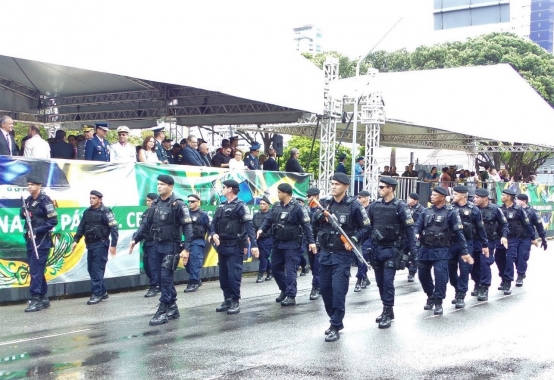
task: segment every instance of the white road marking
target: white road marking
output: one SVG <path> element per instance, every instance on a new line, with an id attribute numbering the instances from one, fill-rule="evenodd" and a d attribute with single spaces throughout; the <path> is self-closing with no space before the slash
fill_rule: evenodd
<path id="1" fill-rule="evenodd" d="M 2 346 L 19 343 L 49 338 L 66 335 L 82 332 L 91 330 L 93 329 L 89 328 L 87 329 L 77 330 L 73 331 L 56 334 L 47 335 L 33 338 L 29 338 L 10 341 L 4 342 L 0 342 L 0 346 Z"/>

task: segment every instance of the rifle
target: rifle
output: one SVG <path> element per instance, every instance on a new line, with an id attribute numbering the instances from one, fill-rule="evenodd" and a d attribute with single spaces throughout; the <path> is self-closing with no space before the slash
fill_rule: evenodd
<path id="1" fill-rule="evenodd" d="M 32 227 L 31 220 L 30 215 L 29 217 L 28 207 L 23 196 L 21 198 L 24 210 L 25 220 L 26 218 L 27 229 L 31 234 L 31 239 L 35 255 L 36 255 L 37 260 L 39 260 L 38 250 L 36 244 L 34 232 Z"/>
<path id="2" fill-rule="evenodd" d="M 366 261 L 361 253 L 342 228 L 335 215 L 332 214 L 327 210 L 314 198 L 309 203 L 309 207 L 317 207 L 321 209 L 328 220 L 336 231 L 340 233 L 340 238 L 345 244 L 349 244 L 352 248 L 352 250 L 358 259 L 363 263 L 369 268 L 372 266 Z"/>

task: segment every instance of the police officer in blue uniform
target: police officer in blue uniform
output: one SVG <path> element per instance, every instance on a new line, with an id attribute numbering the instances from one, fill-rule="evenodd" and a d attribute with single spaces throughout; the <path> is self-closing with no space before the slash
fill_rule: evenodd
<path id="1" fill-rule="evenodd" d="M 307 268 L 308 262 L 304 254 L 305 250 L 309 251 L 309 244 L 308 246 L 306 235 L 302 234 L 302 241 L 300 247 L 298 251 L 298 262 L 300 269 L 300 276 L 305 276 L 309 273 L 309 269 Z M 308 211 L 307 206 L 305 206 L 305 198 L 301 197 L 296 197 L 296 201 L 298 202 L 300 206 L 304 208 Z M 315 241 L 315 234 L 314 239 Z M 313 229 L 312 232 L 313 234 Z"/>
<path id="2" fill-rule="evenodd" d="M 315 300 L 319 299 L 320 293 L 319 282 L 319 278 L 320 264 L 317 258 L 315 253 L 308 249 L 308 259 L 312 274 L 312 289 L 310 293 L 310 300 Z M 316 248 L 319 253 L 320 247 L 317 241 L 317 237 L 319 230 L 319 224 L 314 224 L 314 215 L 318 208 L 317 206 L 310 206 L 312 199 L 319 202 L 319 198 L 320 190 L 317 188 L 309 188 L 306 194 L 308 202 L 308 213 L 310 217 L 314 239 L 316 242 Z"/>
<path id="3" fill-rule="evenodd" d="M 530 223 L 528 216 L 525 210 L 514 203 L 516 194 L 513 190 L 508 189 L 504 189 L 502 193 L 501 200 L 503 204 L 500 208 L 504 215 L 509 225 L 509 231 L 507 248 L 501 244 L 496 247 L 495 261 L 499 270 L 499 276 L 503 279 L 498 290 L 503 290 L 505 296 L 511 294 L 511 282 L 514 281 L 514 268 L 522 241 L 528 238 L 534 241 L 535 237 L 535 233 L 533 227 Z"/>
<path id="4" fill-rule="evenodd" d="M 495 260 L 495 250 L 497 245 L 507 246 L 508 242 L 507 238 L 509 233 L 509 229 L 507 221 L 503 214 L 497 206 L 489 201 L 489 194 L 487 189 L 477 189 L 475 192 L 474 203 L 480 210 L 485 230 L 487 234 L 487 242 L 488 252 L 484 251 L 482 246 L 478 240 L 474 241 L 473 252 L 474 262 L 471 273 L 471 277 L 475 284 L 474 290 L 470 295 L 477 296 L 478 301 L 487 301 L 489 288 L 492 280 L 491 267 Z"/>
<path id="5" fill-rule="evenodd" d="M 527 265 L 530 256 L 531 244 L 533 244 L 538 247 L 535 237 L 536 237 L 534 232 L 533 235 L 522 239 L 521 243 L 518 249 L 516 264 L 517 276 L 516 283 L 516 287 L 519 287 L 523 286 L 523 281 L 526 277 Z M 519 194 L 515 197 L 517 198 L 516 203 L 526 211 L 528 215 L 530 223 L 537 232 L 542 241 L 541 246 L 545 251 L 547 248 L 546 234 L 545 232 L 540 215 L 536 210 L 528 205 L 528 196 L 525 194 Z"/>
<path id="6" fill-rule="evenodd" d="M 258 275 L 256 283 L 260 283 L 264 282 L 264 273 L 267 274 L 265 281 L 269 281 L 273 278 L 271 274 L 271 264 L 270 259 L 273 242 L 272 235 L 264 231 L 257 240 L 257 244 L 260 252 L 259 259 L 259 264 Z M 253 225 L 256 232 L 262 225 L 266 217 L 270 215 L 269 208 L 271 204 L 268 198 L 264 196 L 259 201 L 260 209 L 253 215 Z"/>
<path id="7" fill-rule="evenodd" d="M 432 206 L 423 210 L 419 218 L 414 231 L 419 236 L 421 245 L 417 256 L 418 274 L 422 287 L 428 298 L 423 310 L 434 310 L 434 315 L 443 315 L 442 303 L 446 295 L 448 276 L 448 262 L 452 257 L 450 248 L 452 233 L 456 236 L 460 248 L 458 252 L 462 259 L 472 264 L 473 260 L 467 249 L 463 232 L 463 226 L 458 213 L 451 205 L 446 204 L 447 189 L 439 186 L 434 186 L 431 196 Z M 431 276 L 432 267 L 434 270 L 435 284 Z"/>
<path id="8" fill-rule="evenodd" d="M 200 208 L 201 199 L 197 194 L 190 194 L 188 197 L 188 203 L 192 222 L 193 232 L 192 239 L 190 245 L 190 254 L 189 259 L 185 267 L 189 275 L 189 283 L 184 291 L 185 293 L 196 292 L 202 284 L 200 277 L 200 273 L 204 260 L 204 252 L 206 244 L 206 236 L 210 229 L 210 222 L 208 214 Z"/>
<path id="9" fill-rule="evenodd" d="M 412 215 L 415 224 L 419 218 L 420 215 L 424 208 L 419 202 L 419 194 L 415 193 L 409 193 L 407 200 L 407 204 Z M 415 282 L 415 274 L 417 273 L 416 256 L 410 252 L 410 248 L 407 240 L 405 240 L 404 253 L 409 255 L 408 268 L 408 282 Z"/>
<path id="10" fill-rule="evenodd" d="M 257 143 L 254 143 L 250 148 L 249 153 L 246 154 L 244 160 L 243 160 L 248 169 L 253 170 L 261 170 L 258 157 L 261 146 Z"/>
<path id="11" fill-rule="evenodd" d="M 29 226 L 25 223 L 25 237 L 27 256 L 29 267 L 31 301 L 24 312 L 34 312 L 50 307 L 50 302 L 47 296 L 47 283 L 44 275 L 47 261 L 50 249 L 53 245 L 51 235 L 51 231 L 58 223 L 57 213 L 51 199 L 45 194 L 41 192 L 42 179 L 37 176 L 29 176 L 27 179 L 30 196 L 24 201 L 28 211 L 34 236 L 31 233 Z M 21 219 L 25 220 L 24 208 L 22 208 L 20 214 Z M 31 239 L 34 239 L 37 249 L 36 253 Z"/>
<path id="12" fill-rule="evenodd" d="M 341 240 L 340 235 L 326 219 L 326 214 L 319 209 L 314 215 L 314 224 L 319 225 L 318 242 L 321 248 L 318 256 L 320 263 L 319 281 L 320 285 L 320 293 L 323 299 L 326 311 L 330 319 L 330 326 L 325 332 L 325 341 L 330 342 L 340 339 L 339 331 L 344 328 L 343 321 L 345 313 L 345 300 L 348 290 L 351 265 L 354 259 L 351 246 Z M 348 176 L 343 173 L 334 173 L 330 183 L 330 197 L 322 200 L 321 205 L 331 214 L 335 215 L 344 231 L 350 238 L 355 245 L 369 236 L 370 222 L 365 210 L 355 198 L 347 196 L 350 180 Z"/>
<path id="13" fill-rule="evenodd" d="M 154 133 L 155 143 L 155 151 L 158 158 L 160 162 L 164 164 L 168 164 L 169 162 L 166 151 L 165 150 L 162 144 L 162 142 L 165 138 L 165 136 L 164 127 L 154 127 L 156 128 L 151 128 Z"/>
<path id="14" fill-rule="evenodd" d="M 395 292 L 394 281 L 396 270 L 404 270 L 409 258 L 403 253 L 405 237 L 410 247 L 410 251 L 417 254 L 416 240 L 413 229 L 414 225 L 412 214 L 405 203 L 396 198 L 395 193 L 397 182 L 393 177 L 381 177 L 379 185 L 379 192 L 380 198 L 371 204 L 368 215 L 371 222 L 371 231 L 372 247 L 370 261 L 374 269 L 375 276 L 383 306 L 382 314 L 375 319 L 379 328 L 389 328 L 394 317 L 393 309 Z"/>
<path id="15" fill-rule="evenodd" d="M 193 235 L 192 228 L 192 222 L 188 208 L 182 200 L 176 197 L 173 192 L 174 184 L 174 178 L 168 175 L 158 175 L 157 180 L 157 189 L 159 197 L 153 202 L 145 222 L 141 224 L 130 244 L 130 253 L 135 245 L 146 237 L 149 232 L 153 234 L 154 246 L 154 254 L 157 260 L 156 267 L 160 281 L 161 294 L 158 309 L 149 323 L 152 326 L 166 323 L 170 320 L 179 318 L 180 314 L 176 303 L 177 295 L 173 281 L 173 274 L 176 269 L 181 258 L 185 266 L 188 262 L 190 253 L 190 244 Z M 181 240 L 184 234 L 185 241 Z"/>
<path id="16" fill-rule="evenodd" d="M 371 283 L 367 276 L 368 269 L 365 263 L 356 258 L 358 270 L 356 276 L 358 280 L 357 281 L 353 292 L 359 292 L 363 289 L 366 289 Z M 358 200 L 362 205 L 366 211 L 366 213 L 369 213 L 370 205 L 370 193 L 365 190 L 359 192 L 357 196 Z M 369 253 L 371 250 L 371 235 L 362 241 L 361 248 L 362 248 L 361 252 L 366 262 L 369 262 Z"/>
<path id="17" fill-rule="evenodd" d="M 302 234 L 305 235 L 311 251 L 316 253 L 316 247 L 307 209 L 300 205 L 297 200 L 292 197 L 293 188 L 289 183 L 280 183 L 278 187 L 278 195 L 279 201 L 274 204 L 270 212 L 257 232 L 258 237 L 271 230 L 273 239 L 272 260 L 272 269 L 275 280 L 280 290 L 280 295 L 274 300 L 284 306 L 291 306 L 296 304 L 297 284 L 298 252 L 302 244 Z"/>
<path id="18" fill-rule="evenodd" d="M 143 253 L 143 267 L 149 279 L 149 288 L 144 297 L 148 298 L 156 296 L 160 291 L 160 281 L 158 275 L 159 269 L 157 263 L 154 245 L 153 235 L 151 231 L 147 231 L 144 236 Z M 158 199 L 158 194 L 154 193 L 149 193 L 146 198 L 147 206 L 147 210 L 142 215 L 141 220 L 141 224 L 146 223 L 148 212 L 153 202 Z M 136 231 L 133 235 L 132 240 L 135 240 L 136 236 Z"/>
<path id="19" fill-rule="evenodd" d="M 473 203 L 468 201 L 469 187 L 460 185 L 453 188 L 452 207 L 458 211 L 463 227 L 463 233 L 466 240 L 467 251 L 473 254 L 474 250 L 474 244 L 480 246 L 483 254 L 488 256 L 487 236 L 479 209 Z M 455 297 L 452 301 L 456 309 L 465 308 L 465 298 L 468 288 L 469 275 L 472 270 L 472 265 L 463 261 L 458 254 L 461 248 L 460 244 L 455 240 L 455 236 L 452 236 L 451 252 L 453 257 L 449 262 L 449 275 L 450 283 L 455 289 Z M 458 276 L 458 266 L 460 271 Z"/>
<path id="20" fill-rule="evenodd" d="M 90 193 L 90 207 L 85 210 L 75 235 L 72 247 L 72 252 L 84 235 L 87 251 L 87 262 L 88 270 L 91 281 L 91 296 L 87 304 L 92 305 L 96 304 L 108 298 L 107 288 L 104 282 L 104 276 L 106 264 L 108 260 L 108 250 L 112 258 L 116 253 L 116 248 L 118 240 L 118 224 L 111 209 L 104 206 L 102 202 L 103 196 L 99 191 L 93 190 Z M 110 244 L 110 236 L 111 238 L 111 247 Z"/>
<path id="21" fill-rule="evenodd" d="M 236 314 L 240 312 L 240 289 L 243 266 L 243 257 L 247 252 L 249 239 L 251 246 L 251 253 L 256 259 L 259 255 L 256 237 L 250 212 L 244 202 L 237 197 L 239 190 L 239 183 L 234 180 L 227 180 L 223 182 L 222 194 L 227 200 L 218 206 L 211 224 L 210 236 L 218 253 L 219 277 L 220 284 L 224 297 L 224 302 L 216 308 L 216 312 L 227 312 L 227 314 Z"/>
<path id="22" fill-rule="evenodd" d="M 110 162 L 110 156 L 109 143 L 106 139 L 107 133 L 109 130 L 109 123 L 96 123 L 96 132 L 91 140 L 87 140 L 85 147 L 85 160 L 97 161 L 106 162 Z"/>

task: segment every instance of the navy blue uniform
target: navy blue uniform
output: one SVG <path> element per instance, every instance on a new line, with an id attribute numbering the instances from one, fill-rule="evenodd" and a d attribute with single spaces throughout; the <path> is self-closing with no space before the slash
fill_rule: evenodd
<path id="1" fill-rule="evenodd" d="M 370 261 L 368 252 L 371 250 L 372 242 L 371 237 L 369 236 L 362 241 L 361 248 L 361 252 L 364 259 L 368 262 Z M 367 279 L 367 275 L 368 269 L 365 263 L 364 263 L 356 257 L 356 259 L 358 270 L 356 274 L 357 278 L 362 280 Z M 369 215 L 370 205 L 369 203 L 368 206 L 364 208 L 367 214 Z"/>
<path id="2" fill-rule="evenodd" d="M 271 231 L 273 239 L 272 262 L 272 269 L 275 280 L 280 290 L 288 297 L 296 297 L 297 289 L 297 270 L 299 263 L 299 259 L 298 252 L 302 245 L 302 233 L 306 236 L 308 244 L 314 244 L 315 242 L 310 222 L 310 218 L 306 209 L 298 203 L 296 199 L 291 199 L 289 203 L 285 204 L 279 201 L 274 204 L 259 230 L 263 232 L 267 232 Z"/>
<path id="3" fill-rule="evenodd" d="M 97 161 L 110 162 L 110 156 L 109 143 L 106 139 L 100 140 L 95 133 L 92 139 L 86 141 L 85 148 L 85 160 Z"/>
<path id="4" fill-rule="evenodd" d="M 108 253 L 110 245 L 110 236 L 111 238 L 111 246 L 116 248 L 118 239 L 118 224 L 114 216 L 113 212 L 102 204 L 97 208 L 89 207 L 84 212 L 73 241 L 77 244 L 84 235 L 87 251 L 87 267 L 91 281 L 91 290 L 92 294 L 100 297 L 107 295 L 107 288 L 103 280 L 105 271 L 106 264 L 108 260 Z"/>
<path id="5" fill-rule="evenodd" d="M 375 274 L 376 281 L 379 289 L 381 299 L 384 306 L 394 306 L 394 298 L 395 294 L 394 281 L 396 270 L 394 263 L 396 256 L 402 253 L 404 247 L 403 240 L 405 236 L 411 252 L 417 252 L 416 241 L 413 229 L 414 225 L 411 212 L 406 204 L 395 197 L 388 203 L 382 197 L 371 204 L 368 216 L 371 222 L 371 231 L 372 249 L 370 258 Z"/>
<path id="6" fill-rule="evenodd" d="M 527 263 L 529 259 L 530 255 L 531 245 L 531 241 L 535 239 L 535 235 L 534 230 L 532 236 L 529 236 L 522 239 L 518 251 L 516 263 L 516 269 L 519 277 L 525 277 L 527 269 Z M 539 213 L 534 208 L 527 206 L 529 207 L 524 208 L 528 215 L 529 221 L 533 229 L 537 229 L 536 230 L 540 238 L 544 241 L 546 240 L 546 235 L 542 221 Z"/>
<path id="7" fill-rule="evenodd" d="M 314 253 L 308 249 L 308 258 L 312 274 L 312 287 L 316 287 L 319 292 L 319 280 L 320 264 L 318 259 Z M 317 237 L 319 230 L 319 224 L 314 222 L 314 216 L 318 208 L 316 207 L 310 207 L 308 210 L 312 226 L 312 231 L 314 236 L 314 240 L 316 240 L 316 244 L 318 252 L 320 251 L 320 246 L 317 241 Z"/>
<path id="8" fill-rule="evenodd" d="M 149 286 L 152 288 L 160 288 L 160 280 L 158 276 L 159 269 L 157 263 L 156 255 L 155 253 L 153 236 L 150 231 L 146 231 L 144 236 L 143 251 L 143 267 L 145 272 L 149 279 Z M 145 223 L 148 215 L 148 208 L 142 215 L 141 221 L 141 225 Z M 136 231 L 133 235 L 132 240 L 136 240 Z"/>
<path id="9" fill-rule="evenodd" d="M 204 252 L 206 244 L 206 235 L 210 230 L 210 221 L 207 213 L 199 208 L 195 211 L 191 211 L 189 210 L 193 228 L 193 235 L 191 241 L 189 259 L 185 267 L 189 275 L 189 283 L 194 284 L 198 284 L 200 280 L 200 273 L 204 260 Z"/>
<path id="10" fill-rule="evenodd" d="M 344 163 L 343 162 L 339 162 L 338 166 L 337 164 L 336 172 L 338 172 L 342 173 L 347 174 L 347 171 Z"/>
<path id="11" fill-rule="evenodd" d="M 351 264 L 354 258 L 354 254 L 346 250 L 344 244 L 340 239 L 340 235 L 325 218 L 320 209 L 314 215 L 314 222 L 318 227 L 318 234 L 317 239 L 321 250 L 318 254 L 320 265 L 319 281 L 320 285 L 320 293 L 323 299 L 326 311 L 330 319 L 331 326 L 339 329 L 343 327 L 343 320 L 345 313 L 345 298 L 348 291 Z M 346 234 L 355 238 L 356 241 L 361 242 L 369 236 L 370 222 L 365 210 L 358 200 L 352 197 L 344 196 L 339 203 L 332 198 L 322 200 L 320 204 L 332 214 L 336 216 Z"/>
<path id="12" fill-rule="evenodd" d="M 159 140 L 155 139 L 155 152 L 160 162 L 162 162 L 162 163 L 169 160 L 168 159 L 165 149 L 163 147 L 163 146 Z"/>
<path id="13" fill-rule="evenodd" d="M 251 170 L 259 170 L 261 169 L 258 158 L 249 153 L 248 152 L 245 156 L 244 161 L 245 165 Z"/>
<path id="14" fill-rule="evenodd" d="M 220 244 L 216 248 L 218 254 L 219 264 L 219 276 L 220 286 L 223 292 L 225 300 L 238 302 L 240 298 L 240 288 L 242 276 L 244 248 L 248 247 L 247 238 L 250 238 L 251 248 L 257 248 L 256 236 L 252 222 L 252 216 L 243 201 L 236 198 L 231 201 L 227 200 L 218 206 L 211 224 L 210 237 L 218 233 Z"/>
<path id="15" fill-rule="evenodd" d="M 47 284 L 44 274 L 50 249 L 53 245 L 51 235 L 51 231 L 58 223 L 57 213 L 52 200 L 46 195 L 41 192 L 35 200 L 32 196 L 28 197 L 25 202 L 28 208 L 38 253 L 38 259 L 37 259 L 32 242 L 29 237 L 28 233 L 29 229 L 25 220 L 25 235 L 28 264 L 29 262 L 30 285 L 29 289 L 32 297 L 45 296 L 47 292 Z M 24 220 L 23 207 L 19 216 Z"/>
<path id="16" fill-rule="evenodd" d="M 271 264 L 270 260 L 273 243 L 272 237 L 270 233 L 264 232 L 260 236 L 257 240 L 259 251 L 259 267 L 258 272 L 261 277 L 266 271 L 267 275 L 267 278 L 269 278 L 271 274 Z M 269 210 L 264 213 L 260 209 L 253 215 L 253 225 L 256 232 L 262 225 L 266 217 L 270 214 Z"/>
<path id="17" fill-rule="evenodd" d="M 408 270 L 410 275 L 413 276 L 416 274 L 417 270 L 416 259 L 416 255 L 410 252 L 410 248 L 409 244 L 407 240 L 405 240 L 404 249 L 404 253 L 409 255 Z M 417 203 L 414 207 L 408 206 L 411 213 L 414 221 L 414 225 L 416 224 L 422 212 L 425 208 L 421 204 Z"/>

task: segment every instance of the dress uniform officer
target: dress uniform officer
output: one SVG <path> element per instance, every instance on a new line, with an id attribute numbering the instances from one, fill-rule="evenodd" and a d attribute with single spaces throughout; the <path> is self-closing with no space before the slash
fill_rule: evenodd
<path id="1" fill-rule="evenodd" d="M 310 295 L 310 300 L 318 300 L 320 293 L 319 282 L 319 278 L 320 264 L 317 258 L 315 253 L 308 249 L 308 259 L 312 274 L 312 289 Z M 312 231 L 314 236 L 314 240 L 316 240 L 316 247 L 319 253 L 320 248 L 317 243 L 317 236 L 319 229 L 319 224 L 314 224 L 313 216 L 318 209 L 317 205 L 313 207 L 309 206 L 308 211 L 311 220 L 312 226 Z M 309 205 L 313 198 L 319 203 L 319 198 L 320 190 L 317 188 L 309 188 L 306 195 L 307 195 L 308 205 Z"/>
<path id="2" fill-rule="evenodd" d="M 458 211 L 463 227 L 463 233 L 466 240 L 467 251 L 473 254 L 474 250 L 474 244 L 481 247 L 483 254 L 488 255 L 487 236 L 480 211 L 473 203 L 468 201 L 468 197 L 469 187 L 460 185 L 453 188 L 453 197 L 452 207 Z M 453 257 L 449 262 L 449 275 L 450 283 L 455 289 L 456 294 L 455 298 L 452 302 L 458 310 L 465 307 L 465 296 L 468 290 L 469 275 L 472 269 L 472 265 L 461 260 L 458 254 L 461 248 L 460 244 L 456 241 L 454 236 L 452 236 L 451 252 Z M 460 271 L 458 276 L 458 266 Z"/>
<path id="3" fill-rule="evenodd" d="M 258 157 L 261 146 L 257 143 L 254 143 L 250 148 L 249 153 L 246 154 L 244 160 L 243 160 L 246 167 L 251 170 L 261 170 L 261 166 L 260 166 Z"/>
<path id="4" fill-rule="evenodd" d="M 96 123 L 96 132 L 91 140 L 87 140 L 85 147 L 85 160 L 106 162 L 110 162 L 110 156 L 109 143 L 106 139 L 107 133 L 109 130 L 109 123 Z"/>
<path id="5" fill-rule="evenodd" d="M 165 138 L 165 136 L 164 127 L 156 127 L 154 128 L 150 128 L 152 129 L 154 133 L 155 143 L 155 151 L 158 158 L 160 162 L 164 164 L 168 164 L 168 158 L 165 150 L 163 147 L 162 142 Z"/>
<path id="6" fill-rule="evenodd" d="M 128 163 L 137 161 L 136 156 L 136 147 L 128 142 L 130 130 L 127 126 L 119 126 L 117 129 L 118 138 L 118 142 L 110 145 L 110 158 L 111 162 L 120 163 Z"/>
<path id="7" fill-rule="evenodd" d="M 448 192 L 444 187 L 435 186 L 431 195 L 432 206 L 423 210 L 419 218 L 414 231 L 420 238 L 421 246 L 418 251 L 417 261 L 419 278 L 423 289 L 428 297 L 424 310 L 430 310 L 434 308 L 434 315 L 443 315 L 443 309 L 442 304 L 445 297 L 448 278 L 448 262 L 452 257 L 450 249 L 452 233 L 454 234 L 460 246 L 459 253 L 462 259 L 470 263 L 474 263 L 467 249 L 463 232 L 463 226 L 458 213 L 449 205 L 445 203 Z M 431 276 L 431 268 L 434 268 L 435 284 Z"/>
<path id="8" fill-rule="evenodd" d="M 188 208 L 181 199 L 177 198 L 173 193 L 174 179 L 168 175 L 158 175 L 157 180 L 157 189 L 159 197 L 153 202 L 145 222 L 141 224 L 130 244 L 131 253 L 136 243 L 144 239 L 150 231 L 153 235 L 154 245 L 154 252 L 161 289 L 160 304 L 155 314 L 148 324 L 152 326 L 166 323 L 170 320 L 179 318 L 180 314 L 176 303 L 177 295 L 173 281 L 173 272 L 177 268 L 180 256 L 186 266 L 189 259 L 190 245 L 192 234 L 192 223 Z M 184 243 L 182 239 L 183 234 L 185 238 Z"/>
<path id="9" fill-rule="evenodd" d="M 535 241 L 535 245 L 538 246 L 535 239 L 535 235 L 534 232 L 532 237 L 527 237 L 521 241 L 518 251 L 516 263 L 517 277 L 516 282 L 516 286 L 519 287 L 523 286 L 523 281 L 526 277 L 527 265 L 530 256 L 530 252 L 532 241 L 533 239 Z M 528 196 L 525 194 L 519 194 L 515 197 L 517 198 L 516 203 L 526 211 L 528 215 L 530 223 L 536 230 L 542 241 L 541 246 L 545 251 L 547 248 L 546 234 L 545 232 L 540 215 L 536 210 L 528 205 Z"/>
<path id="10" fill-rule="evenodd" d="M 143 253 L 143 267 L 149 279 L 149 289 L 144 297 L 148 298 L 156 296 L 160 291 L 160 280 L 158 274 L 159 270 L 155 253 L 153 235 L 151 231 L 147 231 L 144 236 Z M 154 193 L 149 193 L 146 198 L 147 206 L 147 210 L 142 215 L 141 224 L 146 223 L 148 211 L 151 207 L 153 202 L 158 199 L 158 194 Z M 133 235 L 132 240 L 135 240 L 136 236 L 136 231 Z"/>
<path id="11" fill-rule="evenodd" d="M 96 304 L 108 298 L 107 288 L 104 282 L 104 277 L 105 269 L 108 258 L 108 250 L 111 255 L 115 257 L 118 238 L 118 224 L 111 210 L 103 205 L 102 200 L 103 196 L 99 191 L 93 190 L 90 193 L 90 207 L 85 210 L 75 235 L 71 250 L 73 251 L 80 240 L 84 235 L 87 251 L 87 263 L 89 275 L 91 279 L 91 296 L 87 304 L 90 305 Z M 111 238 L 111 247 L 110 244 L 110 236 Z"/>
<path id="12" fill-rule="evenodd" d="M 358 269 L 356 276 L 358 280 L 357 281 L 353 292 L 359 292 L 363 289 L 365 289 L 370 285 L 370 281 L 367 276 L 368 269 L 365 263 L 356 258 Z M 369 212 L 370 204 L 370 193 L 365 190 L 359 192 L 357 196 L 359 201 L 365 209 L 367 214 Z M 371 236 L 362 241 L 361 248 L 362 248 L 361 252 L 366 262 L 369 262 L 369 251 L 371 251 Z"/>
<path id="13" fill-rule="evenodd" d="M 94 127 L 87 124 L 83 124 L 82 129 L 85 140 L 79 142 L 77 148 L 77 155 L 76 159 L 83 160 L 85 160 L 85 151 L 86 143 L 93 138 L 93 134 L 95 129 Z"/>
<path id="14" fill-rule="evenodd" d="M 204 252 L 206 244 L 206 236 L 210 229 L 210 222 L 208 214 L 200 208 L 200 197 L 195 194 L 190 194 L 188 197 L 188 203 L 190 212 L 190 216 L 192 221 L 193 233 L 190 245 L 190 254 L 189 259 L 185 267 L 189 275 L 189 283 L 184 291 L 185 293 L 196 292 L 201 285 L 200 273 L 204 260 Z"/>
<path id="15" fill-rule="evenodd" d="M 319 224 L 318 240 L 321 250 L 318 256 L 320 263 L 320 271 L 319 275 L 320 291 L 327 313 L 330 318 L 330 327 L 325 332 L 326 336 L 325 341 L 330 342 L 340 339 L 339 331 L 344 328 L 343 321 L 345 313 L 345 300 L 348 290 L 351 264 L 354 258 L 351 252 L 353 248 L 341 240 L 340 235 L 328 221 L 323 211 L 319 210 L 314 214 L 314 223 Z M 330 198 L 325 199 L 321 202 L 323 207 L 331 214 L 335 215 L 343 230 L 350 238 L 355 245 L 369 236 L 370 222 L 365 210 L 355 198 L 347 196 L 347 192 L 350 181 L 349 177 L 343 173 L 335 173 L 331 179 Z"/>
<path id="16" fill-rule="evenodd" d="M 58 224 L 57 212 L 51 199 L 45 194 L 41 193 L 42 180 L 36 176 L 29 176 L 27 180 L 30 195 L 25 201 L 26 207 L 28 211 L 34 236 L 32 235 L 29 227 L 25 221 L 25 236 L 27 255 L 29 265 L 31 301 L 24 312 L 35 312 L 50 307 L 50 302 L 47 296 L 47 283 L 44 276 L 47 260 L 52 243 L 51 232 L 54 227 Z M 24 208 L 22 208 L 20 215 L 23 220 L 25 220 Z M 37 249 L 36 253 L 33 244 L 31 240 L 34 238 Z"/>
<path id="17" fill-rule="evenodd" d="M 535 233 L 533 227 L 530 223 L 528 216 L 525 210 L 514 203 L 516 194 L 513 190 L 508 189 L 504 189 L 502 193 L 501 200 L 503 204 L 500 208 L 507 220 L 509 227 L 508 243 L 506 247 L 502 245 L 497 245 L 495 257 L 495 261 L 499 270 L 499 276 L 503 279 L 498 290 L 503 290 L 505 295 L 511 294 L 511 283 L 514 279 L 514 265 L 517 265 L 518 251 L 523 240 L 530 239 L 535 243 Z"/>
<path id="18" fill-rule="evenodd" d="M 256 283 L 260 283 L 264 282 L 264 273 L 267 274 L 265 281 L 269 281 L 273 278 L 271 274 L 271 264 L 270 259 L 273 242 L 272 237 L 270 233 L 263 233 L 257 240 L 257 244 L 260 252 L 259 259 L 259 264 L 258 275 Z M 263 222 L 268 215 L 270 215 L 269 208 L 271 203 L 268 198 L 264 196 L 260 201 L 260 209 L 253 215 L 253 225 L 256 232 L 261 227 Z"/>
<path id="19" fill-rule="evenodd" d="M 489 202 L 489 194 L 487 189 L 476 189 L 475 193 L 474 202 L 479 209 L 481 213 L 487 237 L 488 254 L 484 251 L 478 241 L 474 241 L 474 261 L 471 276 L 475 284 L 474 290 L 470 295 L 478 297 L 478 301 L 487 301 L 489 288 L 491 284 L 492 276 L 490 266 L 495 262 L 495 250 L 497 245 L 501 244 L 505 247 L 508 243 L 507 239 L 509 232 L 508 224 L 504 215 L 494 203 Z"/>
<path id="20" fill-rule="evenodd" d="M 252 217 L 247 206 L 237 196 L 239 192 L 239 183 L 234 180 L 227 180 L 223 182 L 222 195 L 227 199 L 216 210 L 211 226 L 210 236 L 218 253 L 219 277 L 220 284 L 224 297 L 224 302 L 216 308 L 216 312 L 227 312 L 227 314 L 236 314 L 240 312 L 240 289 L 243 266 L 243 256 L 247 251 L 249 238 L 252 255 L 257 258 L 259 254 L 254 228 L 252 222 Z"/>
<path id="21" fill-rule="evenodd" d="M 424 209 L 423 205 L 419 204 L 419 194 L 415 193 L 410 193 L 407 199 L 407 203 L 413 219 L 416 224 L 421 213 Z M 415 275 L 417 271 L 416 259 L 416 255 L 410 253 L 410 248 L 406 240 L 405 242 L 404 253 L 409 254 L 408 271 L 408 282 L 415 282 Z"/>
<path id="22" fill-rule="evenodd" d="M 394 318 L 393 306 L 395 293 L 394 282 L 396 270 L 404 269 L 407 262 L 403 260 L 404 236 L 410 248 L 410 251 L 417 254 L 416 240 L 413 229 L 414 225 L 412 214 L 405 203 L 396 198 L 395 193 L 397 182 L 393 177 L 381 177 L 379 187 L 379 199 L 371 204 L 368 215 L 371 222 L 371 231 L 372 247 L 370 261 L 374 269 L 375 276 L 383 306 L 382 314 L 376 320 L 379 328 L 387 328 L 391 326 L 391 322 Z"/>
<path id="23" fill-rule="evenodd" d="M 293 188 L 289 183 L 282 183 L 277 187 L 279 201 L 275 203 L 257 233 L 258 237 L 271 230 L 273 239 L 272 260 L 272 269 L 275 280 L 280 290 L 280 294 L 275 300 L 283 306 L 291 306 L 296 304 L 297 284 L 297 270 L 299 263 L 299 257 L 298 252 L 302 245 L 302 235 L 304 234 L 312 252 L 317 252 L 313 234 L 307 209 L 300 205 L 297 200 L 292 197 Z"/>

